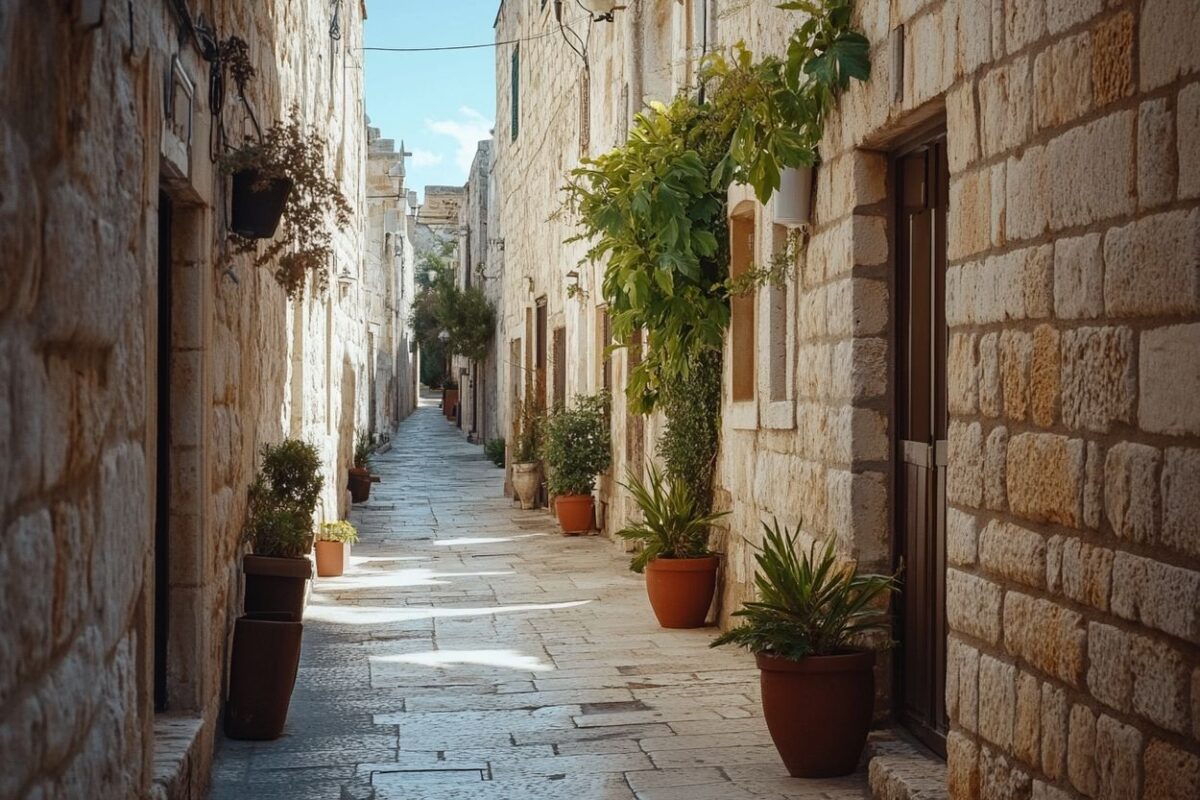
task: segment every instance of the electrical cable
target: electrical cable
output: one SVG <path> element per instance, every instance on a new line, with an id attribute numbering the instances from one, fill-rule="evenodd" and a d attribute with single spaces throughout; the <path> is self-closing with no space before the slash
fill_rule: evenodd
<path id="1" fill-rule="evenodd" d="M 366 51 L 409 53 L 455 51 L 498 47 L 512 44 L 516 44 L 538 40 L 559 33 L 555 29 L 533 36 L 489 43 L 428 47 L 415 47 L 409 48 L 393 47 L 364 46 L 358 49 Z M 571 22 L 578 22 L 591 17 L 581 17 Z"/>

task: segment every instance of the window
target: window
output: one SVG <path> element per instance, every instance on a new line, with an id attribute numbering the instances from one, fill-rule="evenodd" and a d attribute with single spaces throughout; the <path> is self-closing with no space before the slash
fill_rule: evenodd
<path id="1" fill-rule="evenodd" d="M 511 138 L 513 142 L 517 139 L 519 131 L 519 96 L 520 60 L 519 45 L 515 45 L 513 50 L 510 73 L 511 91 Z"/>
<path id="2" fill-rule="evenodd" d="M 755 295 L 751 292 L 733 297 L 731 304 L 731 323 L 730 327 L 731 345 L 732 400 L 737 401 L 754 400 L 755 383 Z M 730 274 L 732 279 L 737 279 L 751 268 L 754 261 L 755 219 L 755 209 L 752 201 L 743 201 L 735 210 L 730 220 L 731 252 Z"/>

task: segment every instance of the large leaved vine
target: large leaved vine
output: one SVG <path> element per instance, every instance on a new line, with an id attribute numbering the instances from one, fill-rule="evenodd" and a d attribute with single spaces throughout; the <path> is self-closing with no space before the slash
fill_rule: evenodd
<path id="1" fill-rule="evenodd" d="M 729 255 L 725 213 L 726 193 L 731 182 L 750 183 L 760 201 L 766 202 L 779 186 L 782 169 L 814 164 L 826 114 L 836 96 L 854 79 L 865 80 L 869 73 L 868 41 L 851 27 L 851 0 L 794 0 L 778 7 L 808 14 L 789 39 L 785 57 L 768 56 L 758 60 L 740 43 L 728 54 L 710 53 L 701 64 L 699 92 L 683 94 L 636 116 L 626 143 L 596 158 L 584 159 L 566 186 L 566 207 L 580 219 L 576 239 L 590 242 L 586 258 L 607 264 L 602 286 L 617 346 L 627 345 L 637 329 L 646 331 L 642 361 L 631 369 L 626 392 L 632 410 L 647 413 L 659 404 L 665 388 L 688 377 L 695 363 L 711 364 L 712 353 L 719 359 L 730 317 Z"/>

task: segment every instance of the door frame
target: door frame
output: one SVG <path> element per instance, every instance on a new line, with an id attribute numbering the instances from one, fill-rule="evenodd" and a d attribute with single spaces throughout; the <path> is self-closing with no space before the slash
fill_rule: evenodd
<path id="1" fill-rule="evenodd" d="M 895 466 L 892 477 L 893 505 L 893 565 L 899 567 L 905 551 L 907 498 L 901 431 L 908 409 L 908 398 L 902 382 L 908 362 L 901 350 L 909 313 L 901 295 L 904 277 L 901 273 L 903 182 L 901 176 L 901 164 L 904 158 L 940 141 L 945 149 L 947 134 L 946 119 L 940 116 L 896 141 L 889 155 L 888 167 L 891 221 L 890 242 L 893 259 L 893 316 L 892 337 L 893 353 L 892 450 Z M 944 691 L 946 679 L 947 623 L 945 613 L 945 578 L 946 568 L 945 537 L 945 446 L 931 440 L 929 451 L 933 472 L 935 503 L 944 510 L 930 522 L 936 527 L 934 535 L 941 548 L 933 560 L 935 573 L 941 573 L 942 585 L 935 601 L 941 608 L 940 638 L 936 627 L 932 635 L 932 652 L 935 665 L 940 664 L 941 676 L 933 676 L 930 699 L 935 712 L 940 712 L 941 726 L 931 726 L 908 715 L 905 694 L 905 658 L 903 649 L 908 592 L 893 594 L 895 637 L 901 644 L 892 663 L 893 679 L 892 706 L 897 720 L 923 744 L 944 758 L 946 754 L 945 738 L 947 731 Z M 947 341 L 932 349 L 930 375 L 934 375 L 934 364 L 941 363 L 943 392 L 947 375 Z M 940 189 L 945 195 L 946 216 L 943 220 L 941 260 L 945 262 L 945 224 L 950 212 L 948 192 L 949 165 L 944 161 L 946 169 Z M 935 286 L 934 298 L 940 294 L 941 322 L 931 324 L 949 335 L 945 319 L 945 290 L 943 273 L 940 289 Z M 936 307 L 930 307 L 931 320 L 937 315 Z M 943 396 L 942 409 L 948 415 Z M 932 430 L 931 439 L 937 439 Z"/>

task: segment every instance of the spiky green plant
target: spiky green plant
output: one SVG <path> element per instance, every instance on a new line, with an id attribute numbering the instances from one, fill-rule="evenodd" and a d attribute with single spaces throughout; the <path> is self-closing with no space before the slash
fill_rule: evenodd
<path id="1" fill-rule="evenodd" d="M 836 654 L 851 648 L 868 632 L 889 630 L 890 620 L 882 601 L 898 587 L 894 576 L 875 574 L 859 574 L 854 566 L 839 564 L 832 541 L 819 548 L 816 542 L 807 552 L 797 552 L 798 527 L 791 533 L 775 521 L 770 525 L 764 524 L 764 542 L 755 557 L 758 567 L 754 578 L 759 600 L 747 603 L 733 615 L 743 619 L 744 623 L 719 636 L 711 645 L 737 644 L 755 653 L 767 653 L 789 659 Z"/>
<path id="2" fill-rule="evenodd" d="M 642 512 L 643 520 L 618 532 L 619 536 L 627 540 L 640 542 L 643 549 L 631 560 L 630 569 L 640 574 L 649 562 L 657 558 L 698 558 L 710 555 L 708 536 L 711 525 L 726 513 L 705 513 L 687 481 L 677 475 L 667 478 L 651 463 L 648 484 L 642 482 L 636 475 L 630 474 L 627 482 L 622 484 L 630 493 Z"/>
<path id="3" fill-rule="evenodd" d="M 356 439 L 353 460 L 355 468 L 370 470 L 371 466 L 371 457 L 373 450 L 369 436 L 365 433 L 359 433 Z"/>
<path id="4" fill-rule="evenodd" d="M 506 443 L 504 437 L 496 437 L 486 441 L 484 445 L 484 455 L 498 467 L 505 467 L 505 461 Z"/>

